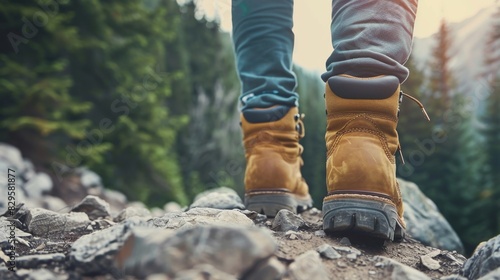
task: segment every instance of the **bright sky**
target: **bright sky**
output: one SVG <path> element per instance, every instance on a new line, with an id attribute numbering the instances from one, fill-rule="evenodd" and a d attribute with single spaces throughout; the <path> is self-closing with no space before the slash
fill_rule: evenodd
<path id="1" fill-rule="evenodd" d="M 331 7 L 331 0 L 295 0 L 294 21 L 295 42 L 294 61 L 300 65 L 313 70 L 324 71 L 324 62 L 332 50 L 329 32 Z M 495 0 L 420 0 L 417 15 L 414 34 L 417 37 L 426 37 L 431 35 L 437 31 L 440 22 L 443 17 L 449 22 L 458 22 L 474 15 L 483 8 L 491 6 L 495 3 Z M 231 31 L 231 21 L 230 0 L 198 0 L 202 5 L 208 15 L 217 14 L 221 19 L 221 28 L 227 31 Z"/>

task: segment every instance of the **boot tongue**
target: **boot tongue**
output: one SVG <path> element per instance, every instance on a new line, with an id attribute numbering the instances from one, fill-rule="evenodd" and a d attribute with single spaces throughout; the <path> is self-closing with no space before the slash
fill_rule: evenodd
<path id="1" fill-rule="evenodd" d="M 283 105 L 278 105 L 268 108 L 257 108 L 245 109 L 242 113 L 246 121 L 250 123 L 261 123 L 272 122 L 277 121 L 281 119 L 286 115 L 287 115 L 291 108 L 287 106 Z"/>

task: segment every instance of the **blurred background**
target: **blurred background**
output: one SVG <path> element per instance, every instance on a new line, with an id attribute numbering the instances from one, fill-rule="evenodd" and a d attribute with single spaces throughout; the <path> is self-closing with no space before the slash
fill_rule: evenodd
<path id="1" fill-rule="evenodd" d="M 9 0 L 0 2 L 0 140 L 18 147 L 25 158 L 31 159 L 36 169 L 50 175 L 54 183 L 53 195 L 65 193 L 65 179 L 76 167 L 86 166 L 100 175 L 106 187 L 121 191 L 131 199 L 144 201 L 148 206 L 161 206 L 167 201 L 176 201 L 185 205 L 200 191 L 221 186 L 231 187 L 242 194 L 245 163 L 239 127 L 238 95 L 240 88 L 236 72 L 230 32 L 230 1 L 132 0 L 128 1 Z M 407 64 L 412 74 L 403 85 L 403 90 L 423 102 L 432 120 L 428 124 L 417 105 L 406 100 L 402 104 L 399 129 L 405 165 L 398 161 L 398 176 L 417 183 L 424 193 L 432 199 L 457 232 L 469 252 L 481 241 L 500 233 L 500 9 L 497 1 L 439 1 L 421 0 L 415 34 L 414 51 Z M 296 46 L 294 70 L 298 78 L 301 112 L 305 113 L 306 136 L 301 142 L 305 146 L 303 175 L 309 183 L 316 207 L 320 208 L 325 191 L 325 125 L 323 97 L 324 85 L 319 78 L 331 48 L 329 32 L 329 1 L 314 3 L 296 0 Z"/>

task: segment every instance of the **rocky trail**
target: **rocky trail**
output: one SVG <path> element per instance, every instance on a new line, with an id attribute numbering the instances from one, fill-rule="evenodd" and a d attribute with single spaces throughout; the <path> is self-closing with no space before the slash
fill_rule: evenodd
<path id="1" fill-rule="evenodd" d="M 462 248 L 459 239 L 431 201 L 426 198 L 413 183 L 400 181 L 405 200 L 408 235 L 401 243 L 386 242 L 381 244 L 356 236 L 328 236 L 322 229 L 322 212 L 314 208 L 297 215 L 285 210 L 280 211 L 275 219 L 269 219 L 262 215 L 245 209 L 239 196 L 232 189 L 222 188 L 207 191 L 197 196 L 191 205 L 184 208 L 170 201 L 162 208 L 149 209 L 139 202 L 128 202 L 122 194 L 103 188 L 98 175 L 87 169 L 74 170 L 73 195 L 63 198 L 46 195 L 52 186 L 43 173 L 36 173 L 15 148 L 0 143 L 0 169 L 15 168 L 19 171 L 17 206 L 8 212 L 5 196 L 4 178 L 0 178 L 0 279 L 30 279 L 34 280 L 65 279 L 244 279 L 248 280 L 283 279 L 500 279 L 500 235 L 480 245 L 469 259 L 460 254 Z"/>

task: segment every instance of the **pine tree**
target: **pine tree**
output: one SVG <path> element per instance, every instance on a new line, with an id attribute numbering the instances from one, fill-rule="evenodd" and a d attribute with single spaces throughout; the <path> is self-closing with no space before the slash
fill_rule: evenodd
<path id="1" fill-rule="evenodd" d="M 306 134 L 301 143 L 304 147 L 304 151 L 302 157 L 304 161 L 304 165 L 302 168 L 302 174 L 309 186 L 310 193 L 312 197 L 316 207 L 321 208 L 323 199 L 326 194 L 326 172 L 325 168 L 326 164 L 326 148 L 325 143 L 326 119 L 324 109 L 325 105 L 323 95 L 325 91 L 325 85 L 318 73 L 309 71 L 294 64 L 293 70 L 297 77 L 298 83 L 297 92 L 299 95 L 299 107 L 300 113 L 305 113 L 304 123 Z"/>
<path id="2" fill-rule="evenodd" d="M 236 73 L 231 39 L 229 35 L 220 31 L 217 22 L 209 20 L 203 16 L 196 17 L 197 13 L 196 4 L 192 1 L 188 1 L 181 6 L 182 17 L 181 28 L 183 50 L 189 54 L 186 58 L 187 82 L 186 88 L 190 91 L 182 93 L 184 96 L 175 97 L 178 101 L 183 100 L 179 106 L 189 113 L 189 123 L 179 134 L 176 141 L 176 145 L 182 168 L 183 179 L 186 183 L 185 189 L 191 197 L 205 189 L 223 186 L 231 187 L 242 193 L 245 162 L 241 141 L 241 134 L 239 124 L 238 98 L 239 82 Z"/>
<path id="3" fill-rule="evenodd" d="M 428 158 L 435 150 L 435 144 L 432 139 L 432 124 L 428 122 L 425 116 L 417 104 L 403 97 L 400 107 L 400 112 L 398 128 L 399 139 L 404 161 L 404 165 L 401 158 L 397 154 L 398 164 L 397 172 L 398 176 L 408 179 L 420 185 L 424 184 L 428 179 L 428 175 L 423 167 Z M 427 105 L 428 97 L 424 92 L 424 87 L 425 79 L 423 71 L 418 68 L 413 57 L 411 55 L 405 66 L 410 70 L 410 75 L 406 81 L 401 85 L 401 90 L 421 101 L 428 111 Z"/>
<path id="4" fill-rule="evenodd" d="M 436 45 L 433 50 L 432 60 L 430 64 L 431 70 L 429 89 L 430 94 L 426 103 L 432 120 L 431 140 L 427 146 L 435 145 L 434 151 L 427 156 L 421 170 L 427 176 L 425 182 L 420 184 L 423 191 L 433 200 L 463 241 L 466 250 L 470 252 L 480 241 L 488 237 L 490 233 L 487 219 L 477 214 L 484 212 L 484 205 L 479 200 L 482 188 L 489 183 L 486 177 L 485 160 L 482 141 L 478 134 L 477 121 L 475 114 L 469 107 L 471 94 L 456 92 L 454 79 L 450 63 L 452 40 L 446 23 L 444 20 L 436 37 Z"/>
<path id="5" fill-rule="evenodd" d="M 1 131 L 5 138 L 21 148 L 24 155 L 35 160 L 36 168 L 43 168 L 53 176 L 56 195 L 68 169 L 85 164 L 102 176 L 106 186 L 120 189 L 132 199 L 138 199 L 157 205 L 162 205 L 168 200 L 176 200 L 182 203 L 187 203 L 174 144 L 178 130 L 186 123 L 186 115 L 169 115 L 168 101 L 172 93 L 171 81 L 173 76 L 180 76 L 178 72 L 169 72 L 165 47 L 175 41 L 177 34 L 176 26 L 180 19 L 177 3 L 173 0 L 146 1 L 136 0 L 120 3 L 93 0 L 95 1 L 70 1 L 64 4 L 55 1 L 47 8 L 37 1 L 2 2 L 1 13 L 2 17 L 1 34 L 15 39 L 14 44 L 3 44 L 0 59 L 3 63 L 0 95 L 6 110 L 2 110 Z M 26 27 L 24 17 L 33 21 L 33 27 Z M 46 150 L 45 154 L 37 157 L 32 154 L 41 154 L 40 146 Z M 46 22 L 36 22 L 44 19 L 43 14 L 47 15 Z M 23 34 L 32 29 L 37 29 L 31 34 Z M 37 147 L 31 153 L 28 147 Z"/>
<path id="6" fill-rule="evenodd" d="M 76 35 L 77 31 L 70 23 L 71 17 L 67 14 L 59 11 L 66 9 L 67 4 L 54 3 L 51 7 L 35 1 L 1 1 L 0 6 L 0 35 L 3 39 L 0 44 L 0 97 L 1 101 L 0 118 L 0 141 L 6 141 L 20 148 L 24 156 L 31 159 L 39 169 L 47 171 L 49 167 L 48 163 L 53 159 L 54 152 L 60 152 L 66 141 L 60 135 L 75 139 L 84 139 L 84 130 L 90 127 L 91 121 L 85 118 L 84 114 L 92 108 L 90 103 L 72 96 L 70 92 L 73 82 L 71 75 L 68 71 L 69 60 L 66 54 L 82 43 Z M 103 150 L 103 147 L 95 147 L 96 150 Z"/>
<path id="7" fill-rule="evenodd" d="M 486 145 L 487 165 L 489 169 L 489 177 L 491 181 L 490 187 L 483 190 L 481 194 L 481 199 L 487 206 L 487 216 L 490 217 L 490 229 L 495 233 L 500 232 L 500 219 L 497 214 L 500 212 L 500 144 L 500 116 L 498 113 L 500 109 L 500 74 L 498 70 L 500 67 L 500 5 L 493 17 L 493 24 L 489 38 L 485 47 L 485 57 L 483 78 L 488 84 L 489 97 L 486 101 L 486 109 L 485 114 L 482 119 L 485 126 L 483 133 L 486 140 Z"/>

